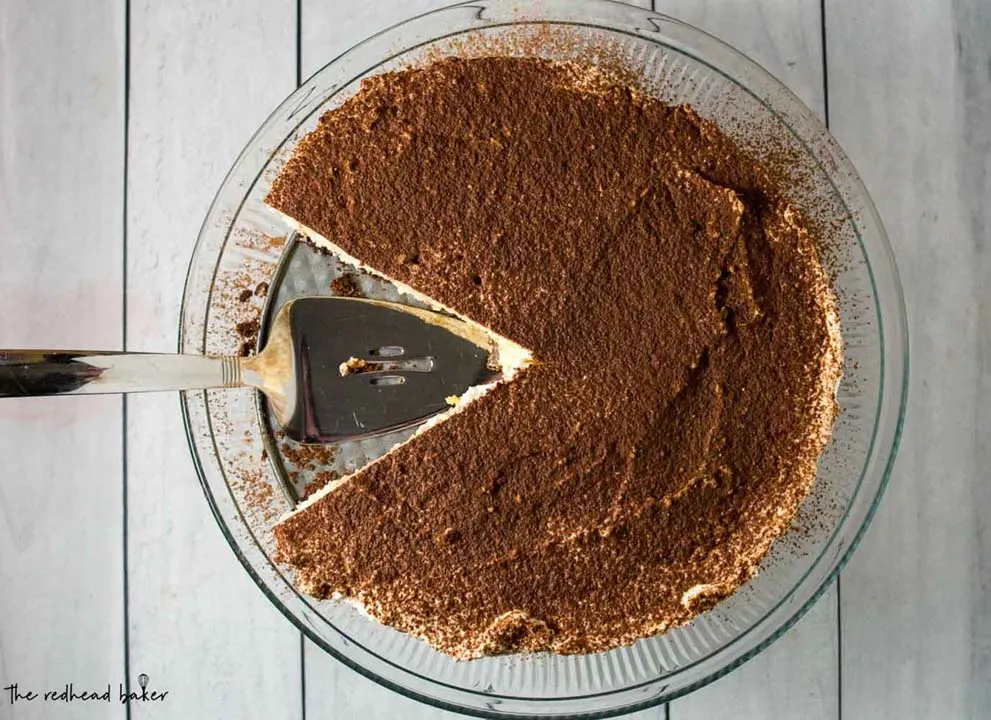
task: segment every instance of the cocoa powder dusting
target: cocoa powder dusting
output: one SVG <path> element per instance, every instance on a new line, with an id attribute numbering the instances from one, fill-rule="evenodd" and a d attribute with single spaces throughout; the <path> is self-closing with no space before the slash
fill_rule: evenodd
<path id="1" fill-rule="evenodd" d="M 811 237 L 774 176 L 688 107 L 670 107 L 626 87 L 586 82 L 588 73 L 538 60 L 490 58 L 439 61 L 429 67 L 367 79 L 360 94 L 322 118 L 276 181 L 266 202 L 349 254 L 530 349 L 537 361 L 517 376 L 344 482 L 274 528 L 282 556 L 296 568 L 302 589 L 322 599 L 337 593 L 360 600 L 373 616 L 459 658 L 522 651 L 588 652 L 614 648 L 688 620 L 732 592 L 752 575 L 774 539 L 786 531 L 814 477 L 815 463 L 830 433 L 840 358 L 832 298 Z"/>

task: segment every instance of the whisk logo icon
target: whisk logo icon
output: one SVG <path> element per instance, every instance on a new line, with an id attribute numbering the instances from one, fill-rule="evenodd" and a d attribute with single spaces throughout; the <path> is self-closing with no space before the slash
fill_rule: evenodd
<path id="1" fill-rule="evenodd" d="M 148 674 L 140 673 L 137 679 L 140 692 L 127 692 L 122 684 L 120 687 L 119 695 L 121 704 L 132 702 L 163 701 L 170 692 L 167 690 L 149 689 L 149 685 L 150 679 Z"/>

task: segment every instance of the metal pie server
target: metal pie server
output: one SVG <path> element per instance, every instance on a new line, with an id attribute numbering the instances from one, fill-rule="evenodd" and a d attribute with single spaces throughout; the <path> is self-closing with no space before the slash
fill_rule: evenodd
<path id="1" fill-rule="evenodd" d="M 500 377 L 496 347 L 487 335 L 465 322 L 444 314 L 385 302 L 351 298 L 312 297 L 294 300 L 282 306 L 274 319 L 264 350 L 252 357 L 226 357 L 108 352 L 29 350 L 0 350 L 0 397 L 133 392 L 254 387 L 268 396 L 274 415 L 289 437 L 304 443 L 322 443 L 377 435 L 417 424 L 451 407 L 452 400 L 473 386 L 491 382 Z"/>

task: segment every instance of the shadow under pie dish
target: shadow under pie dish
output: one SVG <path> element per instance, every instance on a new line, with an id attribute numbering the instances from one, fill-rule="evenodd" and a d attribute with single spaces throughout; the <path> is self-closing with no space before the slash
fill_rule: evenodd
<path id="1" fill-rule="evenodd" d="M 413 288 L 416 295 L 466 316 L 529 352 L 514 378 L 457 407 L 458 412 L 348 480 L 337 478 L 286 521 L 280 472 L 260 457 L 272 428 L 254 426 L 254 397 L 225 404 L 205 394 L 184 399 L 191 442 L 210 502 L 235 550 L 274 603 L 324 649 L 396 690 L 439 705 L 477 714 L 608 714 L 660 702 L 705 682 L 767 644 L 819 594 L 864 527 L 885 479 L 900 418 L 904 373 L 900 295 L 880 225 L 852 169 L 806 109 L 757 67 L 699 31 L 636 8 L 590 3 L 485 4 L 485 13 L 454 8 L 416 19 L 354 49 L 313 78 L 264 125 L 217 198 L 191 266 L 183 323 L 183 348 L 221 349 L 232 321 L 195 290 L 249 269 L 273 284 L 268 302 L 277 304 L 300 292 L 325 292 L 351 259 Z M 475 125 L 474 148 L 448 126 L 427 143 L 400 103 L 387 102 L 355 165 L 341 142 L 335 214 L 280 203 L 278 175 L 290 172 L 326 110 L 361 104 L 360 78 L 417 67 L 471 85 L 481 53 L 450 34 L 460 27 L 466 35 L 520 36 L 518 57 L 552 64 L 507 74 L 528 78 L 512 112 L 530 119 L 535 139 L 540 118 L 526 112 L 558 97 L 586 108 L 572 147 L 557 157 L 522 152 L 525 127 L 513 141 Z M 433 213 L 422 206 L 426 175 L 391 165 L 403 152 L 457 171 L 465 186 L 438 188 Z M 372 614 L 458 657 L 536 650 L 581 654 L 451 661 L 419 640 L 367 619 L 345 602 L 315 599 L 297 590 L 358 598 Z M 315 243 L 328 239 L 339 252 L 322 256 L 296 245 L 279 245 L 263 260 L 252 237 L 284 235 L 287 225 L 262 204 L 266 197 Z M 634 128 L 634 120 L 673 130 L 661 143 L 636 132 L 615 133 L 593 153 L 577 151 L 599 122 Z M 377 534 L 408 583 L 374 567 L 325 570 L 319 558 L 374 560 L 370 536 Z M 333 470 L 341 477 L 384 454 L 398 437 L 375 447 L 341 448 Z M 362 182 L 362 173 L 398 173 L 396 182 L 366 206 L 350 183 Z M 284 566 L 271 560 L 301 544 L 276 540 L 294 522 L 314 551 Z M 722 141 L 753 161 L 749 171 L 693 151 Z M 246 489 L 248 473 L 274 490 L 267 517 L 256 516 Z M 628 157 L 627 182 L 595 177 L 596 159 Z M 780 394 L 747 393 L 756 367 L 772 367 Z M 395 289 L 374 274 L 360 273 L 363 292 L 396 300 Z M 385 220 L 388 209 L 400 207 L 423 231 L 401 234 Z M 299 529 L 317 515 L 347 541 L 321 544 L 318 531 Z M 774 467 L 748 505 L 738 498 L 759 467 Z M 601 59 L 620 55 L 645 78 L 617 77 Z M 734 435 L 726 429 L 751 418 L 773 418 L 766 431 Z M 464 435 L 491 440 L 478 460 L 465 461 Z M 765 412 L 784 394 L 802 396 L 793 415 Z M 597 602 L 594 623 L 583 621 L 575 587 Z M 477 191 L 486 160 L 500 179 L 494 193 Z M 544 581 L 544 605 L 525 595 L 527 575 Z M 556 232 L 524 245 L 517 230 L 552 226 Z M 677 509 L 711 499 L 694 517 L 708 520 L 704 532 Z M 797 320 L 791 331 L 761 338 L 761 329 L 782 328 L 781 307 Z M 582 42 L 548 42 L 548 24 Z M 352 515 L 366 523 L 363 541 L 341 519 Z M 837 409 L 839 413 L 813 483 L 815 462 Z M 797 250 L 780 264 L 768 263 L 780 244 Z M 761 437 L 760 453 L 745 453 L 741 437 Z M 538 13 L 542 25 L 521 27 L 520 13 Z M 370 222 L 363 232 L 346 232 L 359 213 Z M 490 471 L 508 459 L 521 466 L 516 473 Z M 773 452 L 784 438 L 801 439 L 787 452 Z M 232 448 L 250 434 L 251 456 Z M 482 105 L 460 86 L 461 105 Z M 386 95 L 396 75 L 370 88 Z M 403 123 L 394 152 L 387 133 Z M 528 276 L 524 252 L 541 266 Z M 513 170 L 534 175 L 514 185 Z M 821 253 L 825 217 L 830 248 Z M 447 54 L 475 60 L 436 62 Z M 486 226 L 503 237 L 480 237 Z"/>

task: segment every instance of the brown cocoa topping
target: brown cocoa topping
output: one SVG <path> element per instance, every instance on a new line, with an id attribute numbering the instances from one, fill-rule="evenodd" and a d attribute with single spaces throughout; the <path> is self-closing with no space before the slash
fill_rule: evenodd
<path id="1" fill-rule="evenodd" d="M 809 487 L 832 422 L 838 339 L 829 327 L 834 308 L 813 242 L 776 179 L 689 107 L 670 107 L 626 87 L 581 83 L 576 69 L 533 59 L 441 60 L 430 67 L 367 79 L 360 94 L 323 117 L 318 128 L 301 142 L 266 202 L 374 268 L 530 349 L 537 361 L 517 376 L 360 472 L 274 528 L 280 549 L 308 593 L 359 598 L 372 615 L 456 657 L 541 650 L 571 653 L 606 650 L 685 622 L 749 579 L 773 541 L 787 529 Z"/>

